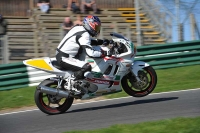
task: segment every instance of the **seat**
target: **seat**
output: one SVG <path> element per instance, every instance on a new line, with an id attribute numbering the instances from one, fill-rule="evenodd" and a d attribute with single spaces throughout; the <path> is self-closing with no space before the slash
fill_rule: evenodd
<path id="1" fill-rule="evenodd" d="M 68 70 L 63 68 L 62 68 L 56 60 L 54 60 L 51 62 L 53 66 L 60 70 L 64 71 Z"/>

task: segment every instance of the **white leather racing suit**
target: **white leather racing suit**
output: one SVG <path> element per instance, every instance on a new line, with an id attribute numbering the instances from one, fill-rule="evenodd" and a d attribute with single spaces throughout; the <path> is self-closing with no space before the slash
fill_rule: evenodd
<path id="1" fill-rule="evenodd" d="M 58 46 L 57 49 L 57 57 L 56 55 L 57 60 L 60 64 L 61 67 L 74 71 L 78 71 L 82 68 L 84 67 L 87 69 L 88 69 L 87 67 L 90 67 L 90 70 L 88 71 L 91 71 L 91 67 L 92 66 L 87 66 L 90 64 L 88 64 L 84 61 L 86 56 L 86 54 L 90 57 L 101 57 L 102 54 L 101 51 L 96 51 L 92 48 L 91 43 L 91 38 L 89 34 L 85 29 L 83 26 L 74 26 L 62 40 Z M 83 70 L 85 71 L 83 72 L 87 71 L 89 70 Z M 82 47 L 82 51 L 80 50 Z M 77 34 L 78 32 L 78 36 Z M 81 53 L 81 57 L 80 55 Z"/>

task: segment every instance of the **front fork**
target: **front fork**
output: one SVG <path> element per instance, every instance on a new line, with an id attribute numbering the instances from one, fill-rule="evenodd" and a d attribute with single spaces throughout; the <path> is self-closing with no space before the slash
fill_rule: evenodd
<path id="1" fill-rule="evenodd" d="M 151 66 L 149 64 L 142 61 L 134 61 L 131 67 L 130 68 L 131 73 L 135 76 L 137 81 L 140 82 L 141 82 L 140 78 L 138 76 L 138 71 L 141 70 L 146 67 Z"/>

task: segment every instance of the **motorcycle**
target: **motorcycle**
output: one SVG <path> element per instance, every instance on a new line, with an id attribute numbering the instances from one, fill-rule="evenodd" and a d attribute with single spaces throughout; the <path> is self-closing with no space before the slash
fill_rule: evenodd
<path id="1" fill-rule="evenodd" d="M 73 103 L 74 99 L 89 99 L 107 94 L 115 93 L 120 92 L 123 90 L 129 95 L 135 97 L 143 97 L 151 93 L 155 89 L 157 82 L 157 75 L 153 67 L 146 63 L 142 61 L 134 61 L 135 56 L 137 51 L 134 45 L 131 40 L 117 33 L 111 33 L 113 43 L 106 46 L 97 46 L 103 49 L 109 49 L 109 51 L 112 51 L 112 56 L 107 56 L 103 58 L 90 58 L 88 57 L 84 60 L 90 64 L 91 64 L 92 68 L 91 77 L 80 80 L 74 80 L 73 72 L 69 70 L 63 70 L 58 64 L 55 58 L 46 57 L 40 58 L 36 58 L 22 61 L 25 65 L 57 75 L 55 77 L 51 77 L 41 82 L 36 88 L 34 97 L 37 107 L 43 112 L 50 115 L 64 113 L 70 108 Z"/>

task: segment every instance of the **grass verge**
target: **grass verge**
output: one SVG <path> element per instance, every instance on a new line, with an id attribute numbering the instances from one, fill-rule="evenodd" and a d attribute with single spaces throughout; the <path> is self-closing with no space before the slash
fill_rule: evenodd
<path id="1" fill-rule="evenodd" d="M 168 119 L 151 122 L 146 122 L 135 124 L 123 124 L 110 126 L 109 128 L 105 128 L 96 130 L 80 131 L 74 131 L 64 132 L 67 133 L 199 133 L 200 131 L 200 127 L 199 125 L 200 121 L 200 117 L 195 117 L 197 118 L 180 118 Z"/>
<path id="2" fill-rule="evenodd" d="M 156 70 L 158 78 L 157 86 L 153 92 L 154 93 L 161 92 L 174 91 L 186 89 L 200 88 L 200 81 L 199 83 L 200 75 L 200 65 L 194 65 L 196 66 L 191 66 L 183 67 L 168 69 Z M 35 105 L 34 98 L 34 92 L 36 87 L 26 87 L 28 88 L 23 88 L 12 90 L 4 91 L 0 91 L 0 99 L 1 97 L 0 106 L 0 110 L 11 108 L 17 108 L 25 106 L 30 106 Z M 114 98 L 128 96 L 123 90 L 122 92 L 105 96 L 105 98 Z"/>

